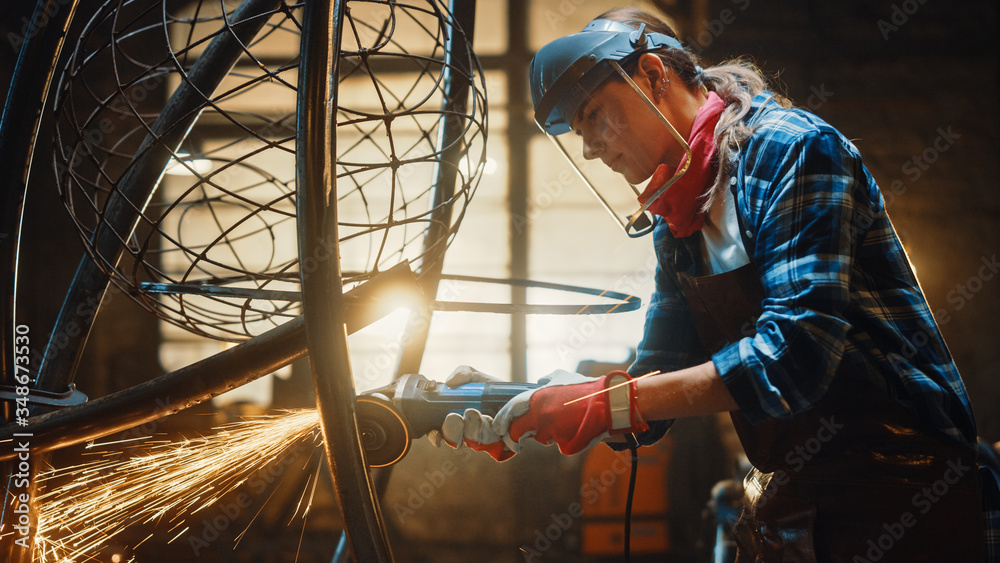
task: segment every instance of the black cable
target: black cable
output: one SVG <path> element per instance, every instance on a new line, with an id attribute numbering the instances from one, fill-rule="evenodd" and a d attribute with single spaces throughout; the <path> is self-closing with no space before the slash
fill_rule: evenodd
<path id="1" fill-rule="evenodd" d="M 630 562 L 630 534 L 632 505 L 637 474 L 638 458 L 637 452 L 638 444 L 633 434 L 626 434 L 627 443 L 631 453 L 631 461 L 630 476 L 625 509 L 624 536 L 624 559 L 626 563 Z"/>

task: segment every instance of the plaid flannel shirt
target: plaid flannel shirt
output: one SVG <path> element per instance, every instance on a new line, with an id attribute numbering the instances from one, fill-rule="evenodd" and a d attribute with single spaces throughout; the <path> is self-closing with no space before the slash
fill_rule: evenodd
<path id="1" fill-rule="evenodd" d="M 755 97 L 748 121 L 754 132 L 744 145 L 732 180 L 748 253 L 761 278 L 766 296 L 754 336 L 729 344 L 709 358 L 698 340 L 686 301 L 676 281 L 673 265 L 700 276 L 701 233 L 676 240 L 663 220 L 654 229 L 653 242 L 658 261 L 655 290 L 648 308 L 643 339 L 630 372 L 637 375 L 655 370 L 670 371 L 712 360 L 743 414 L 753 423 L 770 417 L 785 418 L 809 408 L 824 394 L 841 362 L 847 362 L 921 419 L 971 449 L 976 449 L 976 428 L 967 392 L 887 215 L 882 195 L 853 144 L 827 123 L 805 111 L 781 108 L 765 93 Z M 671 421 L 660 421 L 642 441 L 655 440 L 665 432 Z M 984 471 L 985 489 L 996 490 L 994 473 Z M 1000 525 L 1000 513 L 993 509 L 987 518 Z M 984 503 L 1000 509 L 1000 498 Z"/>

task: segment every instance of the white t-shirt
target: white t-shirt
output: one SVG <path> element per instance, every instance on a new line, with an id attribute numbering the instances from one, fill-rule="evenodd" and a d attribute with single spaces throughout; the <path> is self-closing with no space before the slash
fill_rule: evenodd
<path id="1" fill-rule="evenodd" d="M 702 228 L 703 240 L 702 254 L 704 261 L 704 275 L 718 274 L 736 269 L 750 262 L 744 247 L 739 229 L 739 224 L 736 213 L 735 200 L 730 190 L 725 189 L 722 197 L 716 199 L 709 211 Z M 735 182 L 735 177 L 730 180 Z"/>

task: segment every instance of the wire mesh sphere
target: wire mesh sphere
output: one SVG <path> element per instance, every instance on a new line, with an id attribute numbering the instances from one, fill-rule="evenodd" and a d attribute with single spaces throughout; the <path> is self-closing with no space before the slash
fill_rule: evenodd
<path id="1" fill-rule="evenodd" d="M 297 243 L 295 178 L 296 106 L 303 5 L 271 0 L 169 2 L 107 1 L 85 26 L 58 81 L 54 157 L 58 188 L 91 257 L 114 284 L 156 315 L 194 333 L 232 342 L 258 334 L 299 314 L 300 272 L 322 256 L 306 257 L 300 268 Z M 486 147 L 486 105 L 483 75 L 466 36 L 441 1 L 347 3 L 338 63 L 336 178 L 341 265 L 346 284 L 357 283 L 405 260 L 420 275 L 442 259 L 481 177 Z M 448 83 L 458 80 L 470 82 L 468 94 L 445 105 Z M 450 41 L 463 46 L 457 59 L 445 53 Z M 331 239 L 330 256 L 338 255 Z"/>

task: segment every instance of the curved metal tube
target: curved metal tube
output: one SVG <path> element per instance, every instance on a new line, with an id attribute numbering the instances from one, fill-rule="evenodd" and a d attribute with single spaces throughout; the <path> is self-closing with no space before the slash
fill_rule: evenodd
<path id="1" fill-rule="evenodd" d="M 14 325 L 16 285 L 16 263 L 20 232 L 22 209 L 42 112 L 45 106 L 54 70 L 63 46 L 68 29 L 79 1 L 39 0 L 32 15 L 32 22 L 46 21 L 46 24 L 29 32 L 20 49 L 0 121 L 0 152 L 4 157 L 0 164 L 0 185 L 4 186 L 4 196 L 0 201 L 0 223 L 3 227 L 3 233 L 0 237 L 0 262 L 3 268 L 0 285 L 4 301 L 4 317 L 0 327 L 0 361 L 3 372 L 0 383 L 13 384 L 13 361 L 10 356 L 9 343 L 13 342 L 11 331 Z"/>
<path id="2" fill-rule="evenodd" d="M 18 248 L 20 243 L 21 219 L 42 112 L 45 106 L 54 69 L 79 2 L 75 0 L 38 0 L 31 15 L 31 21 L 20 48 L 0 120 L 0 183 L 3 187 L 3 196 L 0 200 L 0 269 L 0 294 L 2 298 L 0 326 L 0 384 L 12 384 L 15 376 L 13 351 L 16 301 Z M 0 529 L 9 530 L 20 520 L 12 503 L 21 493 L 35 494 L 38 480 L 32 479 L 28 490 L 11 488 L 15 481 L 10 478 L 16 471 L 13 463 L 1 463 L 0 476 L 4 484 L 0 491 Z M 12 563 L 29 563 L 32 559 L 32 549 L 9 540 L 0 543 L 0 559 Z M 5 401 L 0 407 L 0 420 L 13 422 L 14 412 Z M 40 455 L 32 458 L 32 473 L 45 460 Z M 28 545 L 33 545 L 35 525 L 25 537 Z M 33 506 L 29 516 L 34 523 L 37 513 Z"/>
<path id="3" fill-rule="evenodd" d="M 296 166 L 299 255 L 300 264 L 316 264 L 312 271 L 302 267 L 303 312 L 318 408 L 327 459 L 344 522 L 347 539 L 354 560 L 368 563 L 393 561 L 384 525 L 361 444 L 355 412 L 355 395 L 346 335 L 339 251 L 335 178 L 337 82 L 346 0 L 338 0 L 333 7 L 330 0 L 315 0 L 306 3 L 301 48 L 297 110 Z M 332 256 L 328 248 L 336 249 Z"/>
<path id="4" fill-rule="evenodd" d="M 135 386 L 82 404 L 30 418 L 32 453 L 41 453 L 92 440 L 164 417 L 261 377 L 306 355 L 307 351 L 304 323 L 302 316 L 203 360 Z M 417 291 L 416 280 L 407 264 L 400 264 L 350 291 L 345 297 L 346 331 L 355 332 L 391 311 L 379 301 L 382 294 L 396 295 L 401 291 Z M 0 427 L 0 443 L 14 441 L 14 434 L 25 430 L 12 424 Z M 13 448 L 0 448 L 0 461 L 13 458 L 15 453 Z"/>
<path id="5" fill-rule="evenodd" d="M 462 145 L 459 141 L 464 127 L 473 70 L 469 65 L 475 22 L 476 2 L 468 0 L 450 0 L 449 9 L 456 24 L 465 35 L 461 37 L 453 25 L 450 29 L 450 35 L 446 47 L 446 64 L 444 68 L 444 96 L 442 102 L 443 117 L 436 144 L 442 152 L 441 159 L 449 165 L 438 163 L 435 171 L 434 194 L 431 205 L 433 210 L 428 232 L 424 237 L 424 258 L 421 266 L 422 284 L 429 296 L 436 295 L 441 276 L 447 244 L 444 244 L 452 225 L 452 207 L 444 204 L 454 197 Z M 429 310 L 412 311 L 407 324 L 396 375 L 419 372 L 430 329 Z"/>
<path id="6" fill-rule="evenodd" d="M 127 389 L 82 404 L 29 419 L 33 452 L 49 451 L 80 443 L 149 422 L 177 412 L 263 376 L 304 356 L 306 352 L 302 319 L 299 317 L 281 326 L 203 360 Z M 0 442 L 14 440 L 13 433 L 21 431 L 11 425 L 0 428 Z M 12 448 L 0 449 L 0 459 L 13 457 Z"/>

